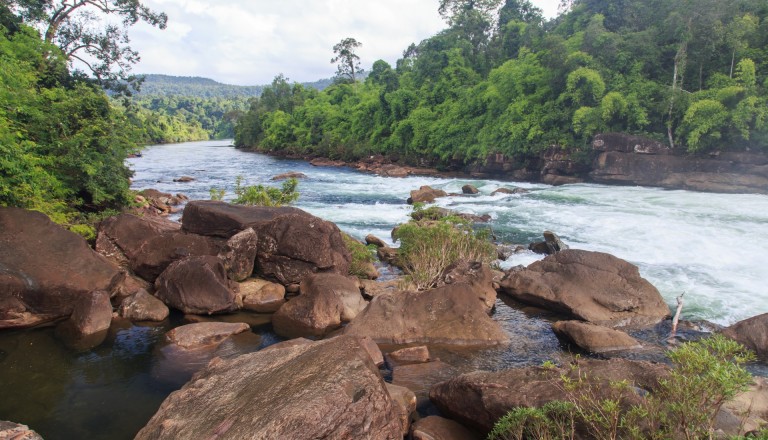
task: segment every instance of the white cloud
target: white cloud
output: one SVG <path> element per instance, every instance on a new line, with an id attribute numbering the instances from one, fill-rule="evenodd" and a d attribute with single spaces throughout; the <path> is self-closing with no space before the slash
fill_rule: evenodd
<path id="1" fill-rule="evenodd" d="M 393 65 L 410 43 L 422 41 L 446 27 L 437 12 L 438 0 L 359 0 L 354 2 L 340 0 L 145 0 L 144 4 L 157 11 L 166 12 L 169 17 L 168 28 L 162 31 L 144 24 L 136 25 L 131 31 L 132 46 L 141 53 L 142 62 L 133 69 L 137 73 L 160 73 L 185 76 L 203 76 L 225 83 L 249 85 L 269 83 L 280 72 L 294 81 L 312 81 L 333 76 L 336 68 L 330 62 L 333 45 L 343 38 L 352 37 L 364 44 L 358 51 L 364 69 L 380 58 Z M 535 5 L 544 9 L 547 16 L 554 16 L 558 0 L 532 0 Z"/>

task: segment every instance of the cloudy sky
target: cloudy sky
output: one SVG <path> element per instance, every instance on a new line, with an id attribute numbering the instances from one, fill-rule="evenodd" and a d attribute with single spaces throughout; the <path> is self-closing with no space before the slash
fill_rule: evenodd
<path id="1" fill-rule="evenodd" d="M 134 73 L 160 73 L 182 76 L 202 76 L 228 84 L 251 85 L 269 84 L 278 73 L 286 75 L 291 81 L 306 82 L 334 76 L 335 66 L 329 62 L 333 55 L 332 46 L 344 38 L 353 37 L 364 45 L 357 51 L 363 68 L 369 68 L 375 60 L 382 59 L 393 65 L 408 45 L 433 35 L 446 27 L 437 12 L 438 0 L 144 0 L 144 4 L 156 11 L 166 12 L 169 17 L 168 28 L 162 31 L 141 23 L 130 29 L 132 47 L 140 52 L 142 60 L 134 69 Z M 558 0 L 532 0 L 533 4 L 543 9 L 546 17 L 556 16 Z"/>

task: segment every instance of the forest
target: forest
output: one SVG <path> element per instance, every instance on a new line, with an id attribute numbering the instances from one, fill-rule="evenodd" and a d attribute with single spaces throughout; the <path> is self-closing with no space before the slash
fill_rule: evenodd
<path id="1" fill-rule="evenodd" d="M 413 164 L 447 167 L 484 161 L 491 153 L 523 158 L 554 147 L 585 157 L 593 135 L 603 132 L 626 132 L 658 140 L 681 152 L 696 153 L 717 150 L 756 150 L 768 147 L 768 3 L 762 0 L 575 0 L 563 2 L 564 11 L 554 20 L 544 20 L 541 11 L 526 0 L 440 0 L 439 11 L 448 24 L 446 30 L 407 48 L 394 67 L 382 60 L 375 61 L 365 81 L 352 81 L 340 75 L 332 86 L 319 93 L 276 77 L 238 122 L 235 131 L 236 145 L 266 151 L 354 160 L 378 153 Z"/>

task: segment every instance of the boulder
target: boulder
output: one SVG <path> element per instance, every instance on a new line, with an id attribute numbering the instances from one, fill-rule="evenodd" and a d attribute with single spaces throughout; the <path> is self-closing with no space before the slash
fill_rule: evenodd
<path id="1" fill-rule="evenodd" d="M 242 297 L 243 305 L 243 309 L 253 311 L 259 313 L 275 313 L 285 302 L 285 297 L 286 291 L 285 287 L 280 284 L 256 278 L 251 278 L 247 280 L 239 283 L 239 290 Z"/>
<path id="2" fill-rule="evenodd" d="M 340 327 L 342 322 L 348 322 L 360 313 L 367 305 L 360 292 L 357 281 L 352 278 L 336 274 L 315 274 L 305 278 L 300 285 L 301 295 L 287 302 L 273 315 L 273 328 L 277 334 L 287 338 L 304 337 L 323 337 L 331 331 Z"/>
<path id="3" fill-rule="evenodd" d="M 639 348 L 643 345 L 638 341 L 624 332 L 601 326 L 579 321 L 558 321 L 552 325 L 553 331 L 560 336 L 572 342 L 577 346 L 587 351 L 594 353 L 602 353 L 620 350 L 627 350 Z"/>
<path id="4" fill-rule="evenodd" d="M 391 397 L 399 416 L 402 428 L 402 434 L 403 436 L 407 435 L 410 429 L 410 415 L 416 410 L 417 400 L 415 394 L 406 387 L 385 383 L 387 390 Z"/>
<path id="5" fill-rule="evenodd" d="M 365 243 L 369 245 L 373 244 L 376 248 L 387 247 L 387 244 L 381 239 L 377 237 L 372 234 L 368 234 L 365 238 Z"/>
<path id="6" fill-rule="evenodd" d="M 502 194 L 525 194 L 530 192 L 530 191 L 523 188 L 514 188 L 512 189 L 504 187 L 500 187 L 492 192 L 491 195 Z"/>
<path id="7" fill-rule="evenodd" d="M 510 270 L 501 282 L 501 292 L 508 294 L 518 301 L 546 308 L 573 318 L 611 327 L 636 327 L 656 324 L 669 315 L 669 308 L 655 287 L 639 275 L 638 267 L 609 254 L 579 250 L 566 250 L 546 257 L 521 270 Z"/>
<path id="8" fill-rule="evenodd" d="M 219 256 L 223 261 L 230 279 L 240 282 L 251 276 L 253 272 L 258 242 L 258 237 L 255 231 L 251 227 L 239 232 L 228 239 L 224 251 Z"/>
<path id="9" fill-rule="evenodd" d="M 289 179 L 293 178 L 294 179 L 302 179 L 307 177 L 306 175 L 300 172 L 287 172 L 285 173 L 279 174 L 272 177 L 270 180 L 275 181 L 277 181 Z"/>
<path id="10" fill-rule="evenodd" d="M 124 318 L 134 321 L 163 321 L 169 316 L 169 309 L 162 301 L 151 295 L 145 289 L 140 289 L 134 294 L 123 300 L 119 308 L 119 314 Z"/>
<path id="11" fill-rule="evenodd" d="M 96 250 L 122 266 L 128 268 L 145 280 L 152 282 L 173 262 L 189 256 L 216 255 L 221 252 L 223 244 L 220 240 L 182 232 L 179 224 L 159 217 L 141 217 L 130 214 L 122 214 L 100 222 L 96 246 Z"/>
<path id="12" fill-rule="evenodd" d="M 233 311 L 241 306 L 239 295 L 233 290 L 236 286 L 230 286 L 224 266 L 217 257 L 207 256 L 189 257 L 172 263 L 157 279 L 155 283 L 155 296 L 168 305 L 185 313 L 198 314 L 208 314 Z"/>
<path id="13" fill-rule="evenodd" d="M 174 178 L 173 181 L 175 182 L 179 182 L 184 183 L 191 182 L 195 180 L 196 179 L 190 176 L 180 176 L 182 177 Z"/>
<path id="14" fill-rule="evenodd" d="M 359 336 L 370 336 L 378 343 L 401 344 L 424 343 L 478 346 L 496 345 L 508 342 L 509 338 L 497 323 L 488 316 L 486 303 L 487 299 L 473 284 L 458 283 L 420 292 L 407 292 L 387 293 L 375 297 L 364 311 L 344 328 L 344 334 Z"/>
<path id="15" fill-rule="evenodd" d="M 189 202 L 185 207 L 181 220 L 183 231 L 208 236 L 228 238 L 249 227 L 258 232 L 260 227 L 282 215 L 291 214 L 311 216 L 298 208 L 288 207 L 272 207 L 237 205 L 219 201 L 209 201 L 201 200 Z"/>
<path id="16" fill-rule="evenodd" d="M 550 231 L 544 231 L 543 235 L 545 240 L 544 242 L 537 242 L 529 244 L 529 250 L 540 254 L 551 255 L 569 248 L 556 234 Z"/>
<path id="17" fill-rule="evenodd" d="M 467 184 L 462 187 L 462 193 L 468 195 L 474 195 L 479 193 L 479 191 L 475 186 L 470 184 Z"/>
<path id="18" fill-rule="evenodd" d="M 477 428 L 481 433 L 488 433 L 498 419 L 514 407 L 539 407 L 553 400 L 563 400 L 567 398 L 560 379 L 562 375 L 571 379 L 589 378 L 596 399 L 606 398 L 611 391 L 610 381 L 628 380 L 634 386 L 624 397 L 630 402 L 637 398 L 636 389 L 651 391 L 657 388 L 659 379 L 664 377 L 669 370 L 665 366 L 648 362 L 619 359 L 602 360 L 592 359 L 578 359 L 573 364 L 560 367 L 531 367 L 493 372 L 479 371 L 462 375 L 435 385 L 430 391 L 430 399 L 445 415 L 469 427 Z"/>
<path id="19" fill-rule="evenodd" d="M 462 425 L 452 420 L 437 416 L 432 415 L 418 420 L 411 426 L 411 440 L 482 440 L 483 437 L 471 431 Z"/>
<path id="20" fill-rule="evenodd" d="M 402 290 L 415 290 L 415 287 L 410 288 L 401 288 L 407 282 L 402 278 L 399 278 L 387 281 L 365 280 L 360 280 L 361 288 L 364 297 L 370 299 L 382 294 L 398 292 Z"/>
<path id="21" fill-rule="evenodd" d="M 403 438 L 400 417 L 377 368 L 355 338 L 337 337 L 329 340 L 287 348 L 261 351 L 242 355 L 228 360 L 215 359 L 180 390 L 171 394 L 148 423 L 136 436 L 136 440 L 151 439 L 155 440 L 188 438 L 251 439 L 315 438 L 387 440 Z"/>
<path id="22" fill-rule="evenodd" d="M 413 190 L 410 192 L 410 196 L 407 200 L 407 204 L 422 203 L 430 203 L 434 202 L 436 198 L 445 197 L 449 195 L 445 191 L 431 188 L 432 187 L 426 186 L 422 186 L 417 190 Z"/>
<path id="23" fill-rule="evenodd" d="M 450 265 L 444 269 L 437 281 L 437 287 L 457 284 L 458 285 L 465 284 L 469 286 L 471 290 L 482 303 L 485 307 L 487 312 L 490 313 L 494 306 L 497 297 L 497 293 L 494 287 L 494 274 L 488 265 L 477 262 L 458 261 Z"/>
<path id="24" fill-rule="evenodd" d="M 260 227 L 257 231 L 259 239 L 256 261 L 256 273 L 264 278 L 276 280 L 284 285 L 298 284 L 308 275 L 319 272 L 341 274 L 346 275 L 349 271 L 351 258 L 338 227 L 334 224 L 302 212 L 302 214 L 288 214 L 280 216 Z"/>
<path id="25" fill-rule="evenodd" d="M 111 291 L 119 287 L 119 268 L 91 249 L 82 237 L 55 224 L 42 213 L 16 208 L 0 207 L 0 329 L 29 327 L 70 316 L 80 297 L 90 297 L 91 292 L 100 290 Z"/>
<path id="26" fill-rule="evenodd" d="M 44 440 L 41 436 L 29 428 L 28 426 L 6 421 L 0 421 L 0 439 L 7 440 Z"/>
<path id="27" fill-rule="evenodd" d="M 722 330 L 724 335 L 740 343 L 756 353 L 758 357 L 764 360 L 768 360 L 768 313 L 752 317 L 734 324 Z"/>
<path id="28" fill-rule="evenodd" d="M 230 336 L 250 330 L 250 326 L 245 323 L 204 322 L 184 325 L 173 329 L 166 333 L 166 339 L 171 343 L 179 347 L 186 349 L 192 349 L 205 346 L 218 345 Z"/>
<path id="29" fill-rule="evenodd" d="M 103 332 L 109 329 L 112 318 L 112 306 L 107 292 L 103 291 L 95 291 L 87 295 L 79 297 L 69 319 L 77 332 L 81 335 L 90 335 Z"/>
<path id="30" fill-rule="evenodd" d="M 726 434 L 730 436 L 735 436 L 744 435 L 748 432 L 754 431 L 758 431 L 768 425 L 768 380 L 763 377 L 755 377 L 752 383 L 747 390 L 738 394 L 732 399 L 726 402 L 720 410 L 715 420 L 715 430 L 721 430 Z"/>
<path id="31" fill-rule="evenodd" d="M 416 346 L 414 347 L 409 347 L 393 351 L 386 354 L 386 360 L 391 369 L 396 366 L 403 365 L 421 363 L 427 363 L 430 359 L 430 354 L 427 346 Z"/>

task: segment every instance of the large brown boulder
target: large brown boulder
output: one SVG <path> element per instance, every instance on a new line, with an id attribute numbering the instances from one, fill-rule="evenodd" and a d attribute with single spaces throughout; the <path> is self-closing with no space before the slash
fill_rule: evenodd
<path id="1" fill-rule="evenodd" d="M 509 271 L 501 282 L 501 291 L 522 302 L 544 307 L 574 318 L 610 327 L 632 327 L 656 324 L 669 315 L 669 308 L 655 287 L 639 275 L 638 267 L 614 256 L 604 253 L 579 250 L 563 250 L 530 265 L 526 269 Z"/>
<path id="2" fill-rule="evenodd" d="M 493 372 L 480 371 L 461 375 L 436 385 L 430 391 L 430 400 L 447 416 L 467 426 L 476 428 L 485 433 L 489 432 L 497 420 L 515 407 L 539 407 L 553 400 L 567 400 L 567 395 L 560 380 L 562 376 L 575 380 L 588 377 L 597 399 L 608 397 L 611 388 L 609 382 L 627 380 L 637 388 L 650 391 L 658 388 L 658 380 L 664 376 L 668 370 L 665 366 L 648 362 L 619 359 L 604 360 L 588 359 L 580 359 L 573 364 L 560 367 L 531 367 Z M 627 399 L 632 399 L 634 395 L 628 395 Z"/>
<path id="3" fill-rule="evenodd" d="M 124 299 L 119 308 L 119 314 L 124 318 L 134 321 L 164 321 L 169 315 L 169 309 L 162 301 L 151 295 L 144 289 L 139 289 L 136 293 Z"/>
<path id="4" fill-rule="evenodd" d="M 255 231 L 250 227 L 229 238 L 223 251 L 219 256 L 223 261 L 229 275 L 232 280 L 240 282 L 245 280 L 251 276 L 253 272 L 258 242 L 258 237 Z"/>
<path id="5" fill-rule="evenodd" d="M 257 251 L 255 272 L 262 277 L 275 280 L 284 285 L 299 284 L 307 275 L 318 272 L 335 273 L 344 275 L 348 274 L 351 258 L 339 229 L 335 224 L 302 212 L 301 214 L 288 214 L 280 216 L 258 228 L 259 241 Z"/>
<path id="6" fill-rule="evenodd" d="M 91 249 L 83 238 L 58 226 L 42 213 L 16 208 L 0 207 L 0 328 L 28 327 L 65 317 L 70 316 L 78 299 L 98 290 L 110 291 L 117 286 L 119 268 Z"/>
<path id="7" fill-rule="evenodd" d="M 152 282 L 173 262 L 188 256 L 218 255 L 223 247 L 222 241 L 180 231 L 179 224 L 159 217 L 141 217 L 130 214 L 122 214 L 105 220 L 99 226 L 99 234 L 97 238 L 96 250 L 116 262 L 130 269 L 145 280 Z"/>
<path id="8" fill-rule="evenodd" d="M 217 257 L 208 256 L 186 257 L 173 263 L 155 281 L 155 296 L 160 299 L 166 304 L 185 313 L 196 314 L 208 314 L 233 311 L 241 307 L 241 298 L 234 290 L 237 284 L 229 282 L 226 272 L 222 263 Z"/>
<path id="9" fill-rule="evenodd" d="M 749 318 L 732 325 L 721 332 L 726 336 L 740 343 L 756 353 L 759 358 L 764 359 L 768 359 L 768 313 Z"/>
<path id="10" fill-rule="evenodd" d="M 250 227 L 257 231 L 260 227 L 282 215 L 291 214 L 311 216 L 298 208 L 288 207 L 272 207 L 237 205 L 219 201 L 210 201 L 200 200 L 189 202 L 185 207 L 181 221 L 185 231 L 196 234 L 219 237 L 228 238 Z"/>
<path id="11" fill-rule="evenodd" d="M 474 292 L 477 298 L 485 307 L 489 314 L 493 308 L 497 297 L 497 293 L 494 287 L 494 274 L 488 265 L 476 262 L 459 261 L 450 265 L 444 269 L 437 281 L 437 287 L 456 284 L 464 284 L 468 285 L 470 290 Z"/>
<path id="12" fill-rule="evenodd" d="M 604 353 L 619 350 L 626 350 L 640 348 L 641 344 L 638 340 L 621 331 L 597 325 L 579 321 L 558 321 L 551 326 L 554 332 L 564 338 L 572 342 L 577 346 L 592 353 Z"/>
<path id="13" fill-rule="evenodd" d="M 430 203 L 434 202 L 436 198 L 445 197 L 449 195 L 443 190 L 435 189 L 425 185 L 426 186 L 422 186 L 417 190 L 413 190 L 410 192 L 410 196 L 407 200 L 407 204 L 422 203 Z"/>
<path id="14" fill-rule="evenodd" d="M 285 302 L 285 296 L 286 292 L 285 287 L 280 284 L 256 278 L 251 278 L 239 283 L 239 289 L 243 302 L 243 309 L 253 311 L 259 313 L 275 313 Z"/>
<path id="15" fill-rule="evenodd" d="M 136 440 L 151 439 L 212 438 L 221 439 L 307 439 L 312 438 L 389 440 L 402 438 L 402 428 L 399 416 L 377 368 L 355 338 L 338 337 L 329 340 L 286 348 L 249 353 L 227 360 L 215 359 L 180 390 L 171 394 L 148 423 L 136 436 Z"/>
<path id="16" fill-rule="evenodd" d="M 509 337 L 495 321 L 488 316 L 486 301 L 473 285 L 465 283 L 457 283 L 421 292 L 404 292 L 386 293 L 375 297 L 364 311 L 345 327 L 344 334 L 359 336 L 369 336 L 379 343 L 401 344 L 422 343 L 483 346 L 501 344 L 509 341 Z"/>
<path id="17" fill-rule="evenodd" d="M 363 310 L 367 305 L 360 292 L 356 279 L 336 274 L 315 274 L 307 277 L 303 280 L 300 287 L 301 295 L 292 299 L 282 306 L 272 317 L 273 328 L 277 334 L 287 338 L 306 337 L 321 337 L 340 327 L 342 322 L 349 322 Z"/>

